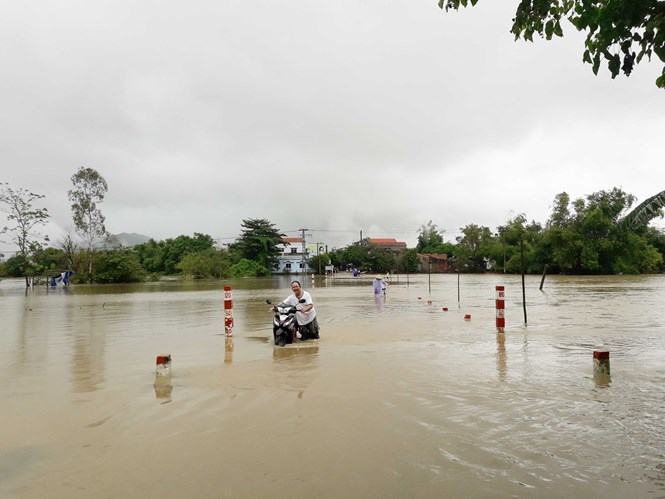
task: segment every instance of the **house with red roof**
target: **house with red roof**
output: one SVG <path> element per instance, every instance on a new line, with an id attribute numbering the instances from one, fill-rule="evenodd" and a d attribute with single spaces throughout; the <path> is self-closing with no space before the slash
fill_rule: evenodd
<path id="1" fill-rule="evenodd" d="M 398 253 L 406 250 L 407 246 L 406 242 L 399 241 L 393 238 L 367 238 L 366 241 L 369 246 L 375 247 L 379 248 L 384 249 Z"/>

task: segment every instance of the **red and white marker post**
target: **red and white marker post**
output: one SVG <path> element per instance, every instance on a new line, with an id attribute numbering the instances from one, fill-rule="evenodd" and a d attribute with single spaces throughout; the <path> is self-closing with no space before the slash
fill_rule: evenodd
<path id="1" fill-rule="evenodd" d="M 496 327 L 498 332 L 503 333 L 505 328 L 505 287 L 502 285 L 495 285 L 496 295 Z"/>
<path id="2" fill-rule="evenodd" d="M 232 292 L 231 286 L 224 285 L 224 311 L 225 315 L 224 319 L 225 335 L 230 338 L 233 334 L 232 330 L 234 325 L 232 309 L 233 309 Z"/>
<path id="3" fill-rule="evenodd" d="M 162 354 L 156 356 L 156 376 L 170 376 L 171 372 L 171 354 Z"/>
<path id="4" fill-rule="evenodd" d="M 610 352 L 603 350 L 593 351 L 594 374 L 603 375 L 610 376 Z"/>

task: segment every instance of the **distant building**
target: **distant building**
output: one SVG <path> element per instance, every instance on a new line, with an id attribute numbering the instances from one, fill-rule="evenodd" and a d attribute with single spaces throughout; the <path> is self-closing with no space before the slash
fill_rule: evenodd
<path id="1" fill-rule="evenodd" d="M 407 246 L 406 242 L 397 241 L 396 239 L 392 238 L 367 238 L 366 240 L 368 245 L 374 247 L 384 249 L 398 253 L 406 250 Z"/>
<path id="2" fill-rule="evenodd" d="M 417 256 L 419 260 L 419 272 L 445 273 L 453 271 L 452 265 L 451 265 L 447 254 L 431 253 L 418 253 Z"/>
<path id="3" fill-rule="evenodd" d="M 303 244 L 304 240 L 299 237 L 286 237 L 282 239 L 282 243 L 276 247 L 282 252 L 277 258 L 277 263 L 272 272 L 279 274 L 296 274 L 309 272 L 307 261 L 309 254 Z"/>

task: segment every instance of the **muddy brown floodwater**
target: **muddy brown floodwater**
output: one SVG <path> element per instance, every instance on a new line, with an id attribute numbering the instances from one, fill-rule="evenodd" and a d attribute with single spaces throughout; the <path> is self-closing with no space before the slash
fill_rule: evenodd
<path id="1" fill-rule="evenodd" d="M 431 298 L 427 289 L 427 276 L 403 276 L 388 289 L 386 298 L 374 299 L 370 280 L 318 280 L 312 291 L 321 325 L 321 342 L 283 349 L 271 346 L 271 317 L 264 299 L 280 300 L 288 294 L 288 278 L 233 281 L 235 330 L 231 341 L 223 336 L 223 282 L 167 282 L 129 286 L 81 286 L 49 291 L 39 287 L 26 296 L 19 280 L 0 281 L 0 498 L 221 497 L 665 497 L 665 277 L 548 277 L 543 293 L 538 291 L 539 277 L 527 279 L 528 327 L 523 326 L 519 277 L 499 275 L 462 275 L 458 308 L 456 275 L 433 276 Z M 506 333 L 495 333 L 494 284 L 506 284 Z M 594 379 L 592 353 L 599 346 L 611 351 L 611 379 Z M 155 356 L 169 352 L 173 359 L 171 380 L 155 379 Z"/>

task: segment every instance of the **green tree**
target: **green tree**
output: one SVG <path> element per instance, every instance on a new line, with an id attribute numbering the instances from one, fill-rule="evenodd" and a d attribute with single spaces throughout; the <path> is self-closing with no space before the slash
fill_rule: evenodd
<path id="1" fill-rule="evenodd" d="M 74 225 L 77 232 L 86 243 L 88 254 L 88 264 L 87 273 L 88 281 L 93 282 L 94 243 L 107 235 L 105 224 L 105 219 L 98 205 L 102 203 L 108 190 L 108 186 L 104 178 L 93 168 L 80 167 L 78 171 L 71 177 L 73 188 L 68 191 L 68 197 L 71 204 Z"/>
<path id="2" fill-rule="evenodd" d="M 629 77 L 635 65 L 645 57 L 650 60 L 653 54 L 665 63 L 665 2 L 657 0 L 519 0 L 511 30 L 516 39 L 533 40 L 534 33 L 549 40 L 554 36 L 563 37 L 562 21 L 567 19 L 576 30 L 586 33 L 585 48 L 582 61 L 591 65 L 595 75 L 604 59 L 613 79 L 621 72 Z M 447 10 L 476 4 L 478 0 L 438 0 L 439 7 Z M 658 87 L 665 88 L 665 65 L 656 81 Z"/>
<path id="3" fill-rule="evenodd" d="M 230 271 L 231 276 L 236 278 L 249 277 L 262 277 L 271 275 L 271 270 L 254 260 L 243 259 L 231 266 Z"/>
<path id="4" fill-rule="evenodd" d="M 420 227 L 416 249 L 420 253 L 436 253 L 438 248 L 444 243 L 443 237 L 438 228 L 437 225 L 432 223 L 430 219 L 428 222 Z"/>
<path id="5" fill-rule="evenodd" d="M 458 269 L 476 272 L 486 270 L 486 259 L 489 254 L 488 247 L 493 241 L 492 233 L 488 227 L 469 224 L 460 229 L 462 236 L 457 236 L 457 252 L 456 257 Z"/>
<path id="6" fill-rule="evenodd" d="M 662 260 L 656 271 L 661 272 L 665 271 L 665 230 L 659 229 L 653 227 L 649 227 L 645 229 L 644 236 L 648 243 L 655 248 L 661 256 Z"/>
<path id="7" fill-rule="evenodd" d="M 387 249 L 375 247 L 369 245 L 355 243 L 330 254 L 333 264 L 340 268 L 344 268 L 348 266 L 352 266 L 364 272 L 394 272 L 397 268 L 397 258 L 396 254 Z"/>
<path id="8" fill-rule="evenodd" d="M 230 276 L 230 262 L 229 257 L 226 251 L 216 250 L 213 247 L 205 250 L 193 253 L 186 254 L 177 265 L 177 268 L 185 275 L 194 279 L 211 278 L 217 278 L 219 279 Z"/>
<path id="9" fill-rule="evenodd" d="M 665 207 L 665 191 L 661 191 L 661 192 L 645 200 L 622 219 L 620 223 L 628 227 L 635 228 L 649 223 L 654 217 L 663 217 L 663 207 Z"/>
<path id="10" fill-rule="evenodd" d="M 25 256 L 18 254 L 14 256 L 9 258 L 4 264 L 4 271 L 6 276 L 18 278 L 19 277 L 24 277 L 26 274 L 26 268 L 30 268 L 30 262 L 28 262 Z"/>
<path id="11" fill-rule="evenodd" d="M 524 272 L 529 273 L 536 273 L 541 271 L 547 257 L 543 256 L 542 233 L 542 226 L 534 221 L 528 223 L 525 214 L 519 214 L 513 218 L 507 221 L 505 225 L 498 228 L 499 239 L 495 241 L 495 261 L 501 261 L 497 251 L 501 251 L 505 257 L 505 271 L 512 273 L 520 273 L 522 269 L 522 248 L 524 252 Z"/>
<path id="12" fill-rule="evenodd" d="M 622 189 L 615 188 L 609 191 L 598 191 L 564 206 L 568 196 L 557 195 L 553 213 L 543 234 L 540 248 L 544 261 L 548 263 L 553 271 L 582 274 L 595 273 L 600 274 L 654 272 L 662 267 L 662 254 L 652 242 L 657 242 L 657 238 L 649 238 L 649 234 L 654 235 L 643 224 L 633 229 L 629 224 L 621 224 L 623 214 L 630 209 L 635 200 L 635 196 L 625 193 Z M 562 223 L 559 214 L 566 210 L 571 214 Z"/>
<path id="13" fill-rule="evenodd" d="M 571 221 L 571 215 L 569 207 L 570 200 L 569 196 L 565 191 L 556 195 L 555 198 L 552 213 L 548 222 L 548 227 L 567 227 Z"/>
<path id="14" fill-rule="evenodd" d="M 49 247 L 47 248 L 42 248 L 36 251 L 33 257 L 34 262 L 38 267 L 40 272 L 47 272 L 52 273 L 57 271 L 58 273 L 67 268 L 67 261 L 66 256 L 63 250 L 58 248 Z"/>
<path id="15" fill-rule="evenodd" d="M 134 248 L 141 264 L 145 270 L 151 273 L 160 273 L 165 272 L 164 258 L 165 254 L 165 244 L 162 242 L 158 242 L 152 239 L 147 242 L 136 246 Z"/>
<path id="16" fill-rule="evenodd" d="M 270 269 L 274 267 L 277 262 L 277 256 L 281 253 L 278 247 L 285 235 L 281 233 L 273 224 L 266 219 L 246 219 L 241 222 L 242 231 L 240 236 L 232 246 L 233 250 L 238 252 L 241 258 L 255 261 L 263 267 Z"/>
<path id="17" fill-rule="evenodd" d="M 37 269 L 32 259 L 33 254 L 42 247 L 42 242 L 48 241 L 48 237 L 35 232 L 36 228 L 46 224 L 50 216 L 47 209 L 35 207 L 35 203 L 46 197 L 21 188 L 15 189 L 3 182 L 0 186 L 0 211 L 6 214 L 6 219 L 9 224 L 0 230 L 0 234 L 5 233 L 11 234 L 13 241 L 18 248 L 18 256 L 22 257 L 18 261 L 21 265 L 21 275 L 25 276 L 26 288 L 29 284 L 29 276 L 34 275 Z"/>
<path id="18" fill-rule="evenodd" d="M 145 279 L 145 272 L 139 262 L 137 255 L 130 249 L 123 249 L 95 252 L 95 282 L 102 283 L 120 283 L 139 282 Z"/>
<path id="19" fill-rule="evenodd" d="M 420 263 L 417 254 L 417 250 L 412 248 L 404 251 L 398 256 L 397 261 L 397 272 L 403 272 L 412 273 L 417 272 Z"/>
<path id="20" fill-rule="evenodd" d="M 168 274 L 173 274 L 177 272 L 177 266 L 185 255 L 191 253 L 195 253 L 208 250 L 214 247 L 214 240 L 210 235 L 199 233 L 194 233 L 193 237 L 181 235 L 173 239 L 168 239 L 163 242 L 163 271 Z"/>
<path id="21" fill-rule="evenodd" d="M 416 248 L 417 253 L 431 253 L 453 255 L 455 254 L 455 245 L 453 244 L 444 242 L 443 231 L 439 230 L 436 224 L 433 224 L 430 219 L 428 222 L 420 227 L 419 232 L 418 240 Z"/>

